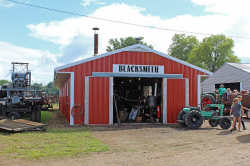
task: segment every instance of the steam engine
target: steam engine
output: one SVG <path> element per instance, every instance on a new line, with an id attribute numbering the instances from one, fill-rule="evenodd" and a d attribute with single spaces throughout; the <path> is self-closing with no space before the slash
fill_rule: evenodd
<path id="1" fill-rule="evenodd" d="M 31 88 L 31 73 L 28 69 L 28 63 L 23 63 L 13 62 L 12 65 L 11 83 L 7 85 L 7 84 L 0 87 L 0 115 L 5 116 L 6 116 L 11 119 L 15 119 L 20 118 L 26 115 L 30 116 L 32 121 L 38 121 L 38 123 L 41 119 L 40 111 L 43 104 L 43 98 L 40 96 L 39 91 L 37 91 Z"/>

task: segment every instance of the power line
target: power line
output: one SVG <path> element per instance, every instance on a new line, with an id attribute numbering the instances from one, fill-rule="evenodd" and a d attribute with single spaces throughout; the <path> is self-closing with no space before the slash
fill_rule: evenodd
<path id="1" fill-rule="evenodd" d="M 145 25 L 133 23 L 125 22 L 123 21 L 113 20 L 105 18 L 90 16 L 74 12 L 70 11 L 63 10 L 52 8 L 42 6 L 38 5 L 35 5 L 30 3 L 17 1 L 15 0 L 5 0 L 16 4 L 17 4 L 25 6 L 29 6 L 29 7 L 42 9 L 54 12 L 66 14 L 75 16 L 79 16 L 88 18 L 98 20 L 115 23 L 128 25 L 140 27 L 154 29 L 168 31 L 176 32 L 181 33 L 186 33 L 198 35 L 201 35 L 210 36 L 215 34 L 205 33 L 196 32 L 181 30 L 173 29 L 160 27 L 149 25 Z M 246 37 L 240 36 L 229 35 L 229 37 L 243 39 L 250 39 L 250 37 Z"/>

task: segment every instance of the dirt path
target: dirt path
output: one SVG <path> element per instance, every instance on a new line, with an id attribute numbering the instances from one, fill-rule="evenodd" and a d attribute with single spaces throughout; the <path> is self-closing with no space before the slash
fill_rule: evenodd
<path id="1" fill-rule="evenodd" d="M 31 166 L 35 165 L 42 166 L 61 166 L 65 165 L 84 166 L 132 166 L 136 165 L 151 166 L 214 166 L 229 166 L 234 165 L 249 166 L 250 160 L 250 122 L 247 122 L 248 131 L 236 132 L 225 131 L 218 128 L 212 128 L 205 124 L 200 130 L 188 130 L 179 128 L 159 126 L 158 127 L 146 126 L 135 129 L 135 127 L 116 129 L 104 128 L 99 128 L 92 131 L 93 135 L 110 146 L 110 150 L 108 152 L 87 154 L 74 158 L 57 159 L 44 161 L 29 161 L 17 159 L 7 159 L 0 156 L 0 165 L 11 166 Z"/>

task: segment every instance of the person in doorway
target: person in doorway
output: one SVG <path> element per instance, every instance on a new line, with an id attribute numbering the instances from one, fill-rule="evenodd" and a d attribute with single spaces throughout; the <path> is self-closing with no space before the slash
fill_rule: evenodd
<path id="1" fill-rule="evenodd" d="M 222 97 L 227 91 L 223 84 L 221 84 L 219 90 L 218 88 L 219 98 L 219 103 L 223 102 L 222 101 Z"/>
<path id="2" fill-rule="evenodd" d="M 227 88 L 226 95 L 226 100 L 229 100 L 230 96 L 232 93 L 231 89 L 229 88 Z"/>
<path id="3" fill-rule="evenodd" d="M 239 98 L 235 97 L 237 98 L 234 98 L 232 106 L 230 111 L 230 115 L 233 115 L 233 123 L 231 131 L 230 129 L 231 133 L 235 128 L 233 127 L 236 126 L 236 122 L 238 121 L 238 130 L 240 133 L 241 118 L 241 110 L 242 112 L 241 105 L 239 103 Z"/>
<path id="4" fill-rule="evenodd" d="M 216 101 L 219 101 L 219 92 L 217 88 L 215 91 L 216 99 Z"/>
<path id="5" fill-rule="evenodd" d="M 239 93 L 237 89 L 235 89 L 234 91 L 233 89 L 232 95 L 235 97 L 239 95 Z"/>

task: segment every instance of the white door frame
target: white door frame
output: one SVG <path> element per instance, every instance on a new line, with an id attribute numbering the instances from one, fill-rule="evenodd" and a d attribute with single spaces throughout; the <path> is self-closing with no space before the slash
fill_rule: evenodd
<path id="1" fill-rule="evenodd" d="M 74 117 L 72 111 L 72 110 L 74 106 L 74 72 L 56 72 L 59 73 L 65 73 L 70 74 L 70 111 L 69 109 L 70 113 L 70 125 L 73 126 L 74 126 Z M 65 94 L 69 92 L 67 92 L 63 95 L 67 95 Z M 66 84 L 65 85 L 66 87 Z"/>
<path id="2" fill-rule="evenodd" d="M 84 115 L 84 124 L 87 125 L 89 124 L 89 78 L 92 77 L 109 77 L 109 125 L 113 125 L 113 101 L 113 87 L 114 77 L 113 77 L 110 75 L 104 75 L 107 73 L 102 73 L 99 75 L 91 76 L 87 76 L 83 79 L 85 79 L 85 95 L 84 100 L 85 106 Z M 187 78 L 179 77 L 181 75 L 175 75 L 178 77 L 174 78 L 162 78 L 163 84 L 162 83 L 163 97 L 163 119 L 162 124 L 167 124 L 167 79 L 185 79 L 185 90 L 186 88 L 185 103 L 187 105 L 189 105 L 189 81 Z"/>
<path id="3" fill-rule="evenodd" d="M 89 124 L 89 87 L 90 79 L 88 78 L 93 78 L 96 76 L 86 76 L 85 79 L 85 89 L 84 93 L 85 91 L 84 100 L 85 105 L 84 114 L 84 124 L 87 125 Z M 113 123 L 113 77 L 109 77 L 109 125 L 112 125 Z"/>
<path id="4" fill-rule="evenodd" d="M 199 107 L 201 104 L 201 79 L 202 75 L 197 75 L 197 106 Z"/>

